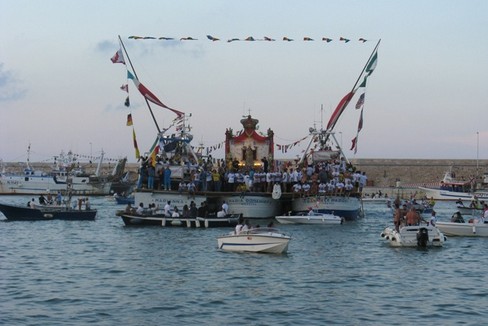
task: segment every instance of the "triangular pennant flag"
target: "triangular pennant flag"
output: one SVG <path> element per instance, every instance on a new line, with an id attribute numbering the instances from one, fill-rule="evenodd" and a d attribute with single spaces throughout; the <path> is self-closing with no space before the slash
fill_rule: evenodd
<path id="1" fill-rule="evenodd" d="M 130 112 L 127 117 L 127 121 L 126 125 L 129 126 L 133 126 L 132 114 L 131 116 Z"/>
<path id="2" fill-rule="evenodd" d="M 112 62 L 115 63 L 121 63 L 125 65 L 125 61 L 123 56 L 122 49 L 119 49 L 111 59 Z"/>
<path id="3" fill-rule="evenodd" d="M 124 103 L 124 104 L 126 107 L 130 107 L 130 102 L 129 97 L 128 95 Z"/>

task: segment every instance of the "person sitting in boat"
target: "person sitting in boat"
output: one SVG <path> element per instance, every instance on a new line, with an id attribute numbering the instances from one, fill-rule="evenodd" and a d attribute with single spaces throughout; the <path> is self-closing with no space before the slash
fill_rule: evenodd
<path id="1" fill-rule="evenodd" d="M 142 202 L 141 202 L 138 207 L 136 211 L 136 214 L 139 215 L 144 215 L 144 206 Z"/>
<path id="2" fill-rule="evenodd" d="M 252 229 L 252 227 L 248 219 L 247 218 L 244 222 L 243 226 L 242 224 L 241 232 L 248 231 L 251 229 Z"/>
<path id="3" fill-rule="evenodd" d="M 224 216 L 228 214 L 229 207 L 225 200 L 224 199 L 222 206 L 222 211 L 224 212 Z"/>
<path id="4" fill-rule="evenodd" d="M 459 207 L 464 207 L 464 203 L 461 199 L 460 197 L 456 202 L 456 205 Z"/>
<path id="5" fill-rule="evenodd" d="M 436 212 L 433 210 L 431 214 L 431 217 L 428 224 L 429 224 L 429 226 L 435 227 L 436 221 Z"/>
<path id="6" fill-rule="evenodd" d="M 239 235 L 242 230 L 243 226 L 243 221 L 242 217 L 239 217 L 238 222 L 235 228 L 235 235 Z"/>
<path id="7" fill-rule="evenodd" d="M 85 205 L 85 210 L 90 210 L 91 208 L 90 201 L 89 203 L 89 199 L 87 196 L 84 201 Z"/>
<path id="8" fill-rule="evenodd" d="M 171 217 L 171 201 L 168 201 L 164 207 L 164 215 L 167 217 Z"/>
<path id="9" fill-rule="evenodd" d="M 35 208 L 35 199 L 33 198 L 27 203 L 27 207 L 34 208 Z"/>
<path id="10" fill-rule="evenodd" d="M 406 218 L 407 226 L 411 226 L 418 225 L 420 221 L 420 217 L 418 212 L 416 211 L 415 207 L 412 206 L 408 212 L 407 211 Z"/>
<path id="11" fill-rule="evenodd" d="M 39 198 L 39 204 L 42 205 L 46 205 L 47 203 L 46 199 L 42 193 L 41 196 Z"/>
<path id="12" fill-rule="evenodd" d="M 131 207 L 131 203 L 128 203 L 125 209 L 125 213 L 127 214 L 131 214 L 134 213 L 134 210 L 132 206 Z"/>
<path id="13" fill-rule="evenodd" d="M 173 212 L 171 216 L 171 217 L 175 218 L 179 218 L 180 216 L 179 212 L 177 207 L 175 206 L 173 210 Z"/>
<path id="14" fill-rule="evenodd" d="M 314 214 L 313 208 L 312 207 L 308 207 L 309 211 L 308 212 L 308 216 L 313 216 Z"/>
<path id="15" fill-rule="evenodd" d="M 452 216 L 450 221 L 454 223 L 465 223 L 465 222 L 460 212 L 459 211 L 455 213 Z"/>

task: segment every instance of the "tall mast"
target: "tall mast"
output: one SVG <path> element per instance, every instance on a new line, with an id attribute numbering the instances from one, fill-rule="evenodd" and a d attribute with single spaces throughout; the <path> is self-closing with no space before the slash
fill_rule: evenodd
<path id="1" fill-rule="evenodd" d="M 133 65 L 127 52 L 124 44 L 119 34 L 118 38 L 121 45 L 127 58 L 136 78 L 139 79 Z M 154 122 L 159 134 L 161 133 L 161 130 L 157 122 L 150 105 L 148 100 L 144 96 L 145 101 L 150 112 Z"/>

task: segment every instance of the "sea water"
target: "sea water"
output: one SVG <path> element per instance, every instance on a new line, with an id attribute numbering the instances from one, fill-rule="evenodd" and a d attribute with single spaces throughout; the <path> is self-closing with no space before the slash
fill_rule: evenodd
<path id="1" fill-rule="evenodd" d="M 98 212 L 96 221 L 0 222 L 0 325 L 11 325 L 203 325 L 415 325 L 483 324 L 488 320 L 487 301 L 487 238 L 449 238 L 442 249 L 390 248 L 380 236 L 381 230 L 392 222 L 392 214 L 385 203 L 365 203 L 365 219 L 334 226 L 278 225 L 283 232 L 292 235 L 287 255 L 229 253 L 218 250 L 216 237 L 231 229 L 201 229 L 150 227 L 126 227 L 115 212 L 122 207 L 103 197 L 95 197 L 90 200 Z M 448 220 L 455 210 L 455 203 L 436 203 L 439 220 Z M 21 196 L 1 196 L 0 202 L 25 204 L 29 198 Z"/>

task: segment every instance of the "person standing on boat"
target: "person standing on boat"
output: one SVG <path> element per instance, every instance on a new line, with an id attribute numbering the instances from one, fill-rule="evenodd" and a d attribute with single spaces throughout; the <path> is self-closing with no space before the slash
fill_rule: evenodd
<path id="1" fill-rule="evenodd" d="M 142 202 L 141 202 L 138 207 L 136 211 L 136 214 L 139 215 L 143 215 L 144 213 L 144 207 Z"/>
<path id="2" fill-rule="evenodd" d="M 164 190 L 171 190 L 171 170 L 169 167 L 169 165 L 167 165 L 164 171 Z"/>
<path id="3" fill-rule="evenodd" d="M 56 198 L 56 202 L 58 206 L 61 206 L 62 202 L 62 196 L 60 191 L 58 191 Z"/>
<path id="4" fill-rule="evenodd" d="M 417 211 L 416 211 L 415 207 L 412 206 L 406 215 L 406 221 L 408 226 L 413 226 L 418 225 L 420 221 L 420 217 Z"/>
<path id="5" fill-rule="evenodd" d="M 39 204 L 41 205 L 45 205 L 47 204 L 46 199 L 42 193 L 41 196 L 39 198 Z"/>
<path id="6" fill-rule="evenodd" d="M 395 206 L 394 219 L 394 223 L 395 229 L 398 233 L 401 224 L 402 216 L 402 210 L 401 210 L 399 205 L 397 203 Z"/>
<path id="7" fill-rule="evenodd" d="M 155 170 L 154 165 L 153 167 L 152 162 L 150 162 L 147 169 L 148 177 L 148 189 L 154 189 Z"/>

